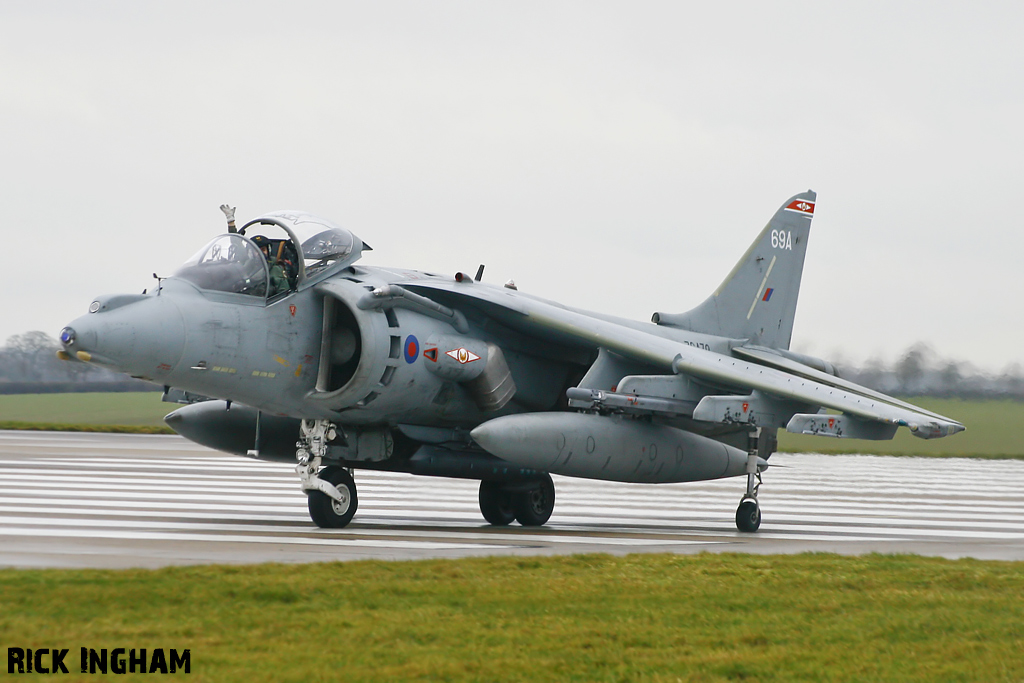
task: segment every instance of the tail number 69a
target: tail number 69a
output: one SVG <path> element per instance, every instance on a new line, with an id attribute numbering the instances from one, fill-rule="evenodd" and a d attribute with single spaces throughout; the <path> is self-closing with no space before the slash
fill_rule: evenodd
<path id="1" fill-rule="evenodd" d="M 771 230 L 771 244 L 773 248 L 791 250 L 793 249 L 792 242 L 792 236 L 791 231 Z"/>

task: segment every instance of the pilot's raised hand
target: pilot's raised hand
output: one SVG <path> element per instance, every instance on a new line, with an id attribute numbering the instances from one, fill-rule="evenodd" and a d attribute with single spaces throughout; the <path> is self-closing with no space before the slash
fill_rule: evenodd
<path id="1" fill-rule="evenodd" d="M 232 207 L 227 204 L 222 204 L 219 208 L 224 214 L 228 223 L 228 229 L 230 233 L 236 232 L 234 212 L 236 207 Z"/>

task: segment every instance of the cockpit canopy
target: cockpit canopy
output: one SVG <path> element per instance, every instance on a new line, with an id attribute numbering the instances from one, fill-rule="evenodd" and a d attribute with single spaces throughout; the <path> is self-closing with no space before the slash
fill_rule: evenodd
<path id="1" fill-rule="evenodd" d="M 262 297 L 274 297 L 292 290 L 301 289 L 346 267 L 360 258 L 362 251 L 371 249 L 351 232 L 310 214 L 292 211 L 283 211 L 264 215 L 245 224 L 239 233 L 218 236 L 186 262 L 173 276 L 189 281 L 203 289 Z M 272 239 L 260 234 L 260 226 L 275 226 L 287 233 L 284 239 Z M 301 258 L 294 258 L 300 252 Z"/>
<path id="2" fill-rule="evenodd" d="M 269 277 L 267 262 L 260 250 L 249 240 L 237 234 L 225 234 L 214 239 L 187 261 L 173 276 L 188 280 L 202 289 L 263 297 L 267 295 Z"/>
<path id="3" fill-rule="evenodd" d="M 339 270 L 358 260 L 362 251 L 372 249 L 351 232 L 319 217 L 307 213 L 295 211 L 280 211 L 261 216 L 247 223 L 241 230 L 243 234 L 250 232 L 260 225 L 275 225 L 285 230 L 299 246 L 302 257 L 299 272 L 299 282 L 319 280 L 327 273 Z"/>

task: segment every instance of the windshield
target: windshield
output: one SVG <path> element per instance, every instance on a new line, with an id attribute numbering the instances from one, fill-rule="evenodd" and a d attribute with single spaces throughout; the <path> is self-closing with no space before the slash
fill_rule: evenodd
<path id="1" fill-rule="evenodd" d="M 203 289 L 265 297 L 267 293 L 268 274 L 266 261 L 257 247 L 248 240 L 237 234 L 226 234 L 215 238 L 174 273 L 174 277 L 185 279 Z"/>

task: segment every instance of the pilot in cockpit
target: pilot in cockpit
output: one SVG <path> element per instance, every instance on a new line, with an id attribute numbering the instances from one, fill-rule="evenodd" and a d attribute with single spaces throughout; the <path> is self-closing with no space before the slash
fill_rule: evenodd
<path id="1" fill-rule="evenodd" d="M 267 237 L 260 235 L 252 237 L 252 241 L 258 245 L 269 266 L 269 272 L 270 284 L 268 296 L 272 297 L 279 293 L 290 290 L 290 283 L 288 278 L 281 257 L 284 245 L 283 241 L 279 244 L 278 253 L 273 256 L 270 251 L 271 244 Z"/>
<path id="2" fill-rule="evenodd" d="M 270 282 L 268 296 L 272 297 L 280 293 L 290 290 L 295 280 L 294 249 L 290 243 L 286 244 L 284 240 L 279 242 L 276 254 L 271 253 L 273 242 L 268 238 L 262 235 L 256 235 L 250 240 L 259 247 L 268 265 Z M 236 209 L 227 204 L 223 204 L 219 207 L 224 214 L 227 221 L 229 234 L 237 232 L 234 214 Z"/>

